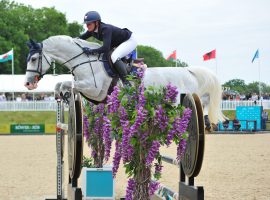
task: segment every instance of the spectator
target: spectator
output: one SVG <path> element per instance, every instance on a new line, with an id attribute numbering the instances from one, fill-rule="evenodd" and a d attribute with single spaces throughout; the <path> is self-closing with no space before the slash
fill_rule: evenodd
<path id="1" fill-rule="evenodd" d="M 229 127 L 229 120 L 227 119 L 223 122 L 223 126 L 226 131 Z"/>
<path id="2" fill-rule="evenodd" d="M 21 101 L 28 101 L 27 97 L 26 99 L 26 94 L 24 93 L 22 94 L 21 95 Z"/>
<path id="3" fill-rule="evenodd" d="M 265 130 L 266 128 L 266 122 L 268 119 L 268 113 L 265 109 L 262 113 L 262 129 Z"/>
<path id="4" fill-rule="evenodd" d="M 2 93 L 0 96 L 0 101 L 6 101 L 6 98 L 5 93 Z"/>
<path id="5" fill-rule="evenodd" d="M 235 131 L 239 131 L 239 130 L 241 126 L 241 125 L 238 119 L 236 118 L 234 118 L 233 123 L 233 127 Z"/>

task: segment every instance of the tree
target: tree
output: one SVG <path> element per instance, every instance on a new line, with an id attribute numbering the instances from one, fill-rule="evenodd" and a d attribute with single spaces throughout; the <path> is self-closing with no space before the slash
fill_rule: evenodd
<path id="1" fill-rule="evenodd" d="M 0 44 L 0 54 L 7 52 L 13 48 L 14 50 L 14 62 L 15 74 L 20 74 L 25 72 L 26 66 L 26 58 L 28 53 L 28 49 L 25 43 L 31 38 L 38 42 L 40 42 L 49 37 L 55 35 L 69 35 L 72 37 L 77 37 L 83 29 L 82 25 L 75 22 L 68 24 L 65 14 L 58 11 L 53 7 L 49 8 L 34 9 L 30 6 L 27 6 L 13 2 L 10 2 L 6 0 L 2 0 L 0 3 Z M 11 74 L 11 65 L 9 61 L 5 63 L 0 63 L 0 74 Z M 63 67 L 58 69 L 57 73 L 65 73 L 68 71 Z"/>
<path id="2" fill-rule="evenodd" d="M 245 93 L 247 89 L 247 87 L 244 80 L 238 79 L 234 79 L 230 80 L 222 85 L 225 87 L 228 87 L 232 90 L 238 91 L 241 94 Z"/>
<path id="3" fill-rule="evenodd" d="M 148 66 L 149 67 L 162 67 L 167 66 L 167 63 L 163 56 L 161 52 L 153 48 L 154 47 L 138 45 L 137 49 L 138 55 L 138 57 L 143 57 L 145 61 L 145 62 Z"/>
<path id="4" fill-rule="evenodd" d="M 175 62 L 173 61 L 166 60 L 163 55 L 162 52 L 152 47 L 148 46 L 138 45 L 137 49 L 138 53 L 138 57 L 140 57 L 144 58 L 145 62 L 148 66 L 149 67 L 164 67 L 175 66 Z M 184 67 L 188 66 L 185 62 L 181 62 L 181 61 L 177 59 L 177 66 L 180 67 Z"/>

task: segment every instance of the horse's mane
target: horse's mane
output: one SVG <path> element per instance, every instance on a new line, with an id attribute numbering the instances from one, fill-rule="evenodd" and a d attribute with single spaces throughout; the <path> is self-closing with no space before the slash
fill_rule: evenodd
<path id="1" fill-rule="evenodd" d="M 73 38 L 69 36 L 65 35 L 58 35 L 54 36 L 51 36 L 43 41 L 43 43 L 44 43 L 52 48 L 53 47 L 56 45 L 58 46 L 60 42 L 67 43 L 75 45 L 79 44 L 80 46 L 85 47 L 89 47 L 95 49 L 95 48 L 99 48 L 101 46 L 97 43 L 91 42 L 77 38 Z"/>

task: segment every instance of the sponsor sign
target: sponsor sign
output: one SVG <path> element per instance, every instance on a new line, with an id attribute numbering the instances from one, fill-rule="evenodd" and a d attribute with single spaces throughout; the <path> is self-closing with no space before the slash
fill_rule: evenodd
<path id="1" fill-rule="evenodd" d="M 12 134 L 29 133 L 38 133 L 43 134 L 45 130 L 45 125 L 43 124 L 11 124 L 11 132 Z"/>

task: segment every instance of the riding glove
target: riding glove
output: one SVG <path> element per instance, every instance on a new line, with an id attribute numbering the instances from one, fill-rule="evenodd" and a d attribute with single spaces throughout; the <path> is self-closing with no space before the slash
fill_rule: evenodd
<path id="1" fill-rule="evenodd" d="M 82 49 L 85 54 L 88 55 L 94 55 L 95 54 L 94 49 L 92 49 L 87 47 L 83 47 Z"/>

